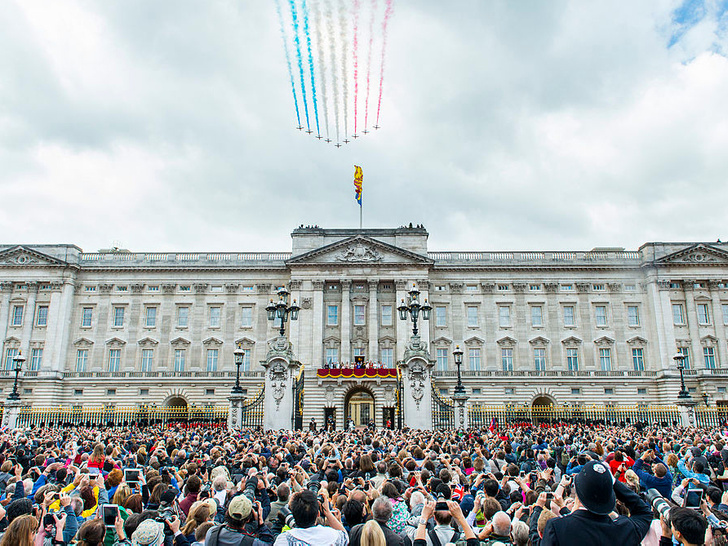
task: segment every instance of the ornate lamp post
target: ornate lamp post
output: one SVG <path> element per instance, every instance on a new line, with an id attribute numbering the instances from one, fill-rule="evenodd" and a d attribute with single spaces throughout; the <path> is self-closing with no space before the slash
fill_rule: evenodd
<path id="1" fill-rule="evenodd" d="M 12 393 L 8 396 L 8 400 L 21 400 L 18 391 L 18 378 L 26 359 L 20 351 L 13 359 L 15 364 L 14 370 L 15 374 L 13 389 Z"/>
<path id="2" fill-rule="evenodd" d="M 463 351 L 457 345 L 454 351 L 453 350 L 453 355 L 457 369 L 457 384 L 455 388 L 455 394 L 465 394 L 465 389 L 461 379 L 461 367 L 463 359 Z"/>
<path id="3" fill-rule="evenodd" d="M 242 394 L 243 390 L 240 384 L 240 370 L 244 360 L 245 352 L 239 345 L 234 351 L 234 360 L 236 367 L 236 381 L 234 386 L 231 392 L 235 394 Z"/>
<path id="4" fill-rule="evenodd" d="M 680 375 L 681 383 L 681 387 L 680 391 L 678 395 L 678 399 L 687 399 L 691 398 L 689 392 L 686 388 L 684 381 L 685 360 L 686 356 L 681 353 L 676 353 L 673 357 Z"/>
<path id="5" fill-rule="evenodd" d="M 289 317 L 293 321 L 297 320 L 300 308 L 296 303 L 295 299 L 291 305 L 288 305 L 288 298 L 290 294 L 285 288 L 281 288 L 277 293 L 279 298 L 278 302 L 274 302 L 271 298 L 270 304 L 266 308 L 268 320 L 272 321 L 277 318 L 280 319 L 280 329 L 279 333 L 282 338 L 285 334 L 285 324 Z"/>
<path id="6" fill-rule="evenodd" d="M 421 311 L 422 315 L 422 320 L 429 321 L 432 308 L 425 299 L 424 305 L 419 303 L 419 297 L 420 293 L 413 284 L 413 288 L 408 292 L 407 304 L 403 298 L 400 305 L 397 309 L 399 313 L 399 319 L 407 321 L 408 315 L 413 324 L 413 336 L 418 336 L 418 331 L 417 322 Z"/>

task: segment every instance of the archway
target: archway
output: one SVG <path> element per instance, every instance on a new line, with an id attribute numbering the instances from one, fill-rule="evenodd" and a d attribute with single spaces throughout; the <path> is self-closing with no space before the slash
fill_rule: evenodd
<path id="1" fill-rule="evenodd" d="M 534 423 L 551 422 L 555 419 L 554 408 L 557 402 L 550 395 L 544 394 L 538 394 L 533 400 L 531 406 L 531 415 Z"/>
<path id="2" fill-rule="evenodd" d="M 547 408 L 550 406 L 555 406 L 556 404 L 555 400 L 549 395 L 542 394 L 535 397 L 531 405 L 533 409 L 540 408 Z"/>
<path id="3" fill-rule="evenodd" d="M 351 417 L 355 426 L 367 426 L 371 420 L 375 420 L 375 399 L 372 392 L 363 387 L 358 387 L 348 392 L 345 398 L 344 405 L 344 413 L 345 427 Z"/>
<path id="4" fill-rule="evenodd" d="M 180 396 L 170 396 L 164 403 L 165 407 L 174 409 L 179 411 L 186 410 L 188 405 L 187 400 Z"/>

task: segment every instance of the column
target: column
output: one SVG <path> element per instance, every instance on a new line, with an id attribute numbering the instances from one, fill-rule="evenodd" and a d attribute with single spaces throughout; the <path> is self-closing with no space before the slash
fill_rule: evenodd
<path id="1" fill-rule="evenodd" d="M 26 366 L 30 366 L 30 357 L 29 350 L 30 340 L 32 333 L 33 325 L 35 318 L 35 310 L 38 288 L 38 283 L 32 282 L 28 284 L 28 298 L 25 309 L 25 314 L 21 337 L 21 347 L 22 353 L 26 356 L 27 360 Z"/>
<path id="2" fill-rule="evenodd" d="M 44 349 L 43 368 L 53 370 L 58 369 L 56 363 L 62 358 L 58 353 L 58 339 L 60 323 L 61 291 L 63 286 L 59 283 L 55 283 L 51 285 L 51 295 L 48 312 L 45 344 Z"/>
<path id="3" fill-rule="evenodd" d="M 406 302 L 408 285 L 408 281 L 404 279 L 395 280 L 396 292 L 396 299 L 393 311 L 394 316 L 393 320 L 396 325 L 396 351 L 395 360 L 400 361 L 403 359 L 407 343 L 411 334 L 411 324 L 409 320 L 400 320 L 397 308 L 402 304 L 402 300 Z"/>
<path id="4" fill-rule="evenodd" d="M 311 338 L 312 356 L 312 361 L 314 370 L 323 366 L 323 326 L 325 314 L 323 292 L 325 283 L 321 280 L 313 280 L 313 300 L 312 304 L 313 320 L 313 325 Z"/>
<path id="5" fill-rule="evenodd" d="M 300 320 L 301 312 L 299 310 L 299 319 L 295 321 L 291 320 L 291 316 L 289 315 L 287 326 L 287 330 L 289 339 L 297 353 L 300 356 L 302 332 L 303 325 Z M 289 306 L 293 305 L 294 299 L 300 308 L 302 305 L 302 294 L 301 296 L 302 281 L 297 279 L 295 280 L 291 279 L 289 283 L 289 289 L 290 293 L 289 298 Z"/>
<path id="6" fill-rule="evenodd" d="M 75 286 L 72 280 L 66 280 L 63 285 L 60 300 L 60 309 L 58 315 L 58 320 L 55 327 L 55 346 L 54 353 L 56 356 L 52 364 L 54 371 L 63 371 L 65 361 L 68 360 L 67 349 L 70 341 L 71 329 L 71 317 L 73 310 L 73 301 Z M 86 369 L 91 369 L 93 363 L 89 362 Z M 99 350 L 103 353 L 103 346 Z"/>
<path id="7" fill-rule="evenodd" d="M 720 293 L 716 281 L 709 282 L 712 307 L 711 311 L 714 330 L 714 335 L 719 339 L 726 339 L 726 327 L 724 321 L 722 310 L 722 303 L 720 299 Z M 726 353 L 725 344 L 721 343 L 717 343 L 715 348 L 716 354 L 716 362 L 718 367 L 725 368 L 728 364 L 728 353 Z"/>
<path id="8" fill-rule="evenodd" d="M 379 307 L 377 294 L 379 279 L 368 279 L 369 293 L 369 315 L 368 319 L 369 339 L 369 347 L 367 353 L 367 359 L 371 361 L 379 361 L 378 342 L 379 320 L 378 322 Z"/>
<path id="9" fill-rule="evenodd" d="M 9 321 L 9 316 L 10 300 L 13 288 L 13 283 L 9 282 L 0 282 L 0 293 L 2 296 L 2 300 L 0 303 L 0 330 L 2 333 L 2 339 L 0 339 L 0 346 L 2 346 L 7 336 L 7 329 Z M 4 358 L 3 354 L 0 359 Z"/>
<path id="10" fill-rule="evenodd" d="M 351 353 L 351 303 L 350 294 L 351 280 L 343 280 L 341 283 L 342 289 L 341 312 L 341 362 L 352 362 Z"/>
<path id="11" fill-rule="evenodd" d="M 422 317 L 421 313 L 418 322 L 419 335 L 426 347 L 430 348 L 430 321 L 425 321 Z M 418 289 L 420 292 L 420 304 L 424 305 L 426 301 L 431 305 L 429 301 L 429 290 L 430 284 L 428 280 L 420 280 L 417 284 Z M 434 320 L 434 308 L 430 318 L 430 320 Z"/>

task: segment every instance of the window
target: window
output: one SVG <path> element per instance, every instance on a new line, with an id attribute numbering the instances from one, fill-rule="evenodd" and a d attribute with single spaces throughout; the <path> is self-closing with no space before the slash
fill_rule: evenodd
<path id="1" fill-rule="evenodd" d="M 354 305 L 354 326 L 362 326 L 366 323 L 365 319 L 366 307 L 365 305 Z"/>
<path id="2" fill-rule="evenodd" d="M 335 365 L 339 363 L 339 359 L 338 348 L 326 348 L 326 364 L 330 366 Z"/>
<path id="3" fill-rule="evenodd" d="M 539 284 L 530 284 L 529 287 L 529 291 L 533 292 L 537 292 L 541 290 L 541 285 Z"/>
<path id="4" fill-rule="evenodd" d="M 596 326 L 607 326 L 607 310 L 606 306 L 601 305 L 597 305 L 595 308 L 595 318 Z"/>
<path id="5" fill-rule="evenodd" d="M 393 348 L 382 348 L 381 351 L 381 361 L 382 365 L 386 368 L 393 368 Z"/>
<path id="6" fill-rule="evenodd" d="M 637 394 L 640 395 L 646 395 L 647 393 L 647 389 L 645 388 L 638 388 L 637 390 Z"/>
<path id="7" fill-rule="evenodd" d="M 481 388 L 472 388 L 472 394 L 475 395 L 480 395 L 482 391 Z"/>
<path id="8" fill-rule="evenodd" d="M 501 355 L 502 365 L 503 371 L 513 371 L 513 348 L 501 348 Z"/>
<path id="9" fill-rule="evenodd" d="M 510 307 L 504 305 L 499 307 L 499 327 L 509 327 L 511 323 L 510 314 Z"/>
<path id="10" fill-rule="evenodd" d="M 634 284 L 625 284 L 624 286 L 624 290 L 628 292 L 632 292 L 636 291 L 636 285 Z"/>
<path id="11" fill-rule="evenodd" d="M 189 319 L 189 312 L 190 308 L 185 306 L 186 307 L 177 307 L 177 327 L 184 328 L 188 327 Z"/>
<path id="12" fill-rule="evenodd" d="M 252 285 L 245 285 L 241 287 L 241 291 L 244 292 L 253 292 L 254 288 Z"/>
<path id="13" fill-rule="evenodd" d="M 116 289 L 119 292 L 127 292 L 128 288 L 127 286 L 117 286 Z"/>
<path id="14" fill-rule="evenodd" d="M 149 394 L 149 389 L 147 388 L 140 388 L 139 395 L 142 396 L 148 396 Z"/>
<path id="15" fill-rule="evenodd" d="M 642 348 L 632 348 L 632 356 L 633 366 L 635 371 L 644 371 L 644 356 Z"/>
<path id="16" fill-rule="evenodd" d="M 365 357 L 365 349 L 361 348 L 354 348 L 354 352 L 353 356 L 356 357 Z"/>
<path id="17" fill-rule="evenodd" d="M 470 370 L 475 371 L 480 371 L 481 367 L 481 348 L 470 348 L 468 356 L 469 360 Z"/>
<path id="18" fill-rule="evenodd" d="M 42 361 L 43 353 L 43 348 L 33 348 L 31 352 L 30 371 L 36 371 L 40 370 Z"/>
<path id="19" fill-rule="evenodd" d="M 76 372 L 86 372 L 87 368 L 89 349 L 78 349 L 76 357 Z"/>
<path id="20" fill-rule="evenodd" d="M 219 328 L 221 323 L 221 307 L 210 307 L 209 312 L 209 326 L 212 328 Z"/>
<path id="21" fill-rule="evenodd" d="M 20 305 L 15 305 L 13 308 L 12 318 L 11 325 L 14 326 L 22 326 L 23 322 L 24 306 Z"/>
<path id="22" fill-rule="evenodd" d="M 113 327 L 123 327 L 124 323 L 125 307 L 113 307 Z"/>
<path id="23" fill-rule="evenodd" d="M 613 388 L 604 388 L 604 394 L 607 395 L 613 395 L 614 393 L 614 392 Z"/>
<path id="24" fill-rule="evenodd" d="M 640 326 L 639 306 L 627 306 L 628 316 L 628 325 L 634 327 Z"/>
<path id="25" fill-rule="evenodd" d="M 702 325 L 706 325 L 710 324 L 710 320 L 709 309 L 708 304 L 697 304 L 698 319 L 698 323 Z"/>
<path id="26" fill-rule="evenodd" d="M 498 284 L 497 286 L 497 290 L 500 291 L 509 291 L 509 285 L 507 284 Z"/>
<path id="27" fill-rule="evenodd" d="M 713 347 L 703 347 L 704 360 L 705 368 L 708 369 L 715 369 L 716 365 L 715 356 Z"/>
<path id="28" fill-rule="evenodd" d="M 118 372 L 120 368 L 121 349 L 109 349 L 108 370 L 111 372 Z"/>
<path id="29" fill-rule="evenodd" d="M 686 347 L 679 347 L 677 350 L 680 355 L 681 353 L 684 357 L 683 360 L 684 368 L 686 369 L 690 369 L 691 367 L 689 356 L 688 348 Z"/>
<path id="30" fill-rule="evenodd" d="M 561 291 L 573 291 L 573 285 L 571 284 L 561 284 L 560 287 Z"/>
<path id="31" fill-rule="evenodd" d="M 680 282 L 670 282 L 670 288 L 673 289 L 680 289 L 682 286 Z"/>
<path id="32" fill-rule="evenodd" d="M 218 357 L 218 349 L 207 349 L 207 372 L 213 372 L 217 371 Z"/>
<path id="33" fill-rule="evenodd" d="M 435 323 L 436 327 L 446 327 L 447 323 L 446 316 L 446 307 L 442 306 L 436 306 L 435 309 Z"/>
<path id="34" fill-rule="evenodd" d="M 250 371 L 251 354 L 251 350 L 249 349 L 244 349 L 243 352 L 243 359 L 241 369 L 241 371 L 247 372 Z"/>
<path id="35" fill-rule="evenodd" d="M 96 292 L 96 286 L 85 286 L 84 289 L 87 292 Z"/>
<path id="36" fill-rule="evenodd" d="M 107 389 L 107 396 L 115 396 L 116 394 L 116 389 L 114 388 L 109 388 L 111 389 Z"/>
<path id="37" fill-rule="evenodd" d="M 153 360 L 153 356 L 154 350 L 152 349 L 142 349 L 141 370 L 143 372 L 148 372 L 152 371 Z"/>
<path id="38" fill-rule="evenodd" d="M 189 285 L 180 285 L 179 289 L 180 289 L 181 292 L 190 292 L 191 290 L 191 286 Z"/>
<path id="39" fill-rule="evenodd" d="M 475 306 L 469 306 L 465 309 L 467 309 L 467 327 L 478 327 L 478 308 Z"/>
<path id="40" fill-rule="evenodd" d="M 252 327 L 253 317 L 253 308 L 249 306 L 241 307 L 241 327 L 248 328 Z"/>
<path id="41" fill-rule="evenodd" d="M 591 288 L 595 291 L 605 291 L 605 285 L 603 284 L 593 284 Z"/>
<path id="42" fill-rule="evenodd" d="M 82 310 L 82 322 L 81 327 L 86 328 L 90 328 L 92 325 L 93 308 L 89 307 L 83 307 Z"/>
<path id="43" fill-rule="evenodd" d="M 214 396 L 215 392 L 215 389 L 213 388 L 209 389 L 205 389 L 205 395 L 208 396 Z"/>
<path id="44" fill-rule="evenodd" d="M 683 304 L 672 304 L 672 308 L 673 320 L 674 325 L 685 325 L 684 314 L 684 309 Z"/>
<path id="45" fill-rule="evenodd" d="M 392 305 L 381 305 L 381 326 L 393 326 L 393 315 L 392 317 L 393 310 Z"/>
<path id="46" fill-rule="evenodd" d="M 223 289 L 222 285 L 212 285 L 210 288 L 210 292 L 215 293 L 221 293 Z M 282 287 L 277 287 L 276 290 L 280 289 L 278 288 L 284 288 Z"/>
<path id="47" fill-rule="evenodd" d="M 601 369 L 603 371 L 611 371 L 611 349 L 607 348 L 599 348 L 599 357 Z"/>
<path id="48" fill-rule="evenodd" d="M 18 355 L 18 349 L 12 348 L 6 349 L 5 361 L 4 370 L 13 370 L 15 367 L 14 357 Z"/>
<path id="49" fill-rule="evenodd" d="M 478 288 L 478 286 L 476 285 L 466 285 L 466 291 L 471 292 L 477 292 Z"/>
<path id="50" fill-rule="evenodd" d="M 564 321 L 564 326 L 571 327 L 575 326 L 575 310 L 574 306 L 568 305 L 563 307 Z"/>
<path id="51" fill-rule="evenodd" d="M 145 321 L 145 327 L 152 328 L 156 328 L 157 311 L 156 307 L 151 306 L 146 308 Z"/>
<path id="52" fill-rule="evenodd" d="M 504 394 L 508 396 L 514 395 L 515 393 L 515 388 L 511 387 L 505 387 L 504 390 Z"/>
<path id="53" fill-rule="evenodd" d="M 74 396 L 79 397 L 83 396 L 83 389 L 74 389 Z"/>
<path id="54" fill-rule="evenodd" d="M 717 392 L 723 394 L 725 394 L 727 391 L 726 387 L 717 387 Z"/>
<path id="55" fill-rule="evenodd" d="M 338 305 L 329 305 L 327 308 L 327 326 L 338 326 Z"/>
<path id="56" fill-rule="evenodd" d="M 580 388 L 571 388 L 571 394 L 574 395 L 580 395 L 581 393 L 581 392 Z"/>
<path id="57" fill-rule="evenodd" d="M 534 348 L 534 363 L 536 371 L 546 371 L 546 353 L 545 348 Z"/>
<path id="58" fill-rule="evenodd" d="M 543 310 L 542 306 L 531 306 L 531 319 L 532 327 L 539 327 L 543 326 Z"/>
<path id="59" fill-rule="evenodd" d="M 436 351 L 437 371 L 446 371 L 448 368 L 448 348 L 438 348 Z"/>
<path id="60" fill-rule="evenodd" d="M 722 304 L 722 309 L 723 323 L 724 325 L 728 325 L 728 304 Z"/>
<path id="61" fill-rule="evenodd" d="M 157 285 L 151 285 L 153 286 L 148 286 L 148 288 L 147 288 L 149 292 L 159 292 L 159 286 Z"/>
<path id="62" fill-rule="evenodd" d="M 48 305 L 41 305 L 37 307 L 36 320 L 36 326 L 42 327 L 47 326 L 48 310 Z M 724 315 L 725 317 L 725 312 Z"/>
<path id="63" fill-rule="evenodd" d="M 185 370 L 186 350 L 184 349 L 175 349 L 174 354 L 174 362 L 173 364 L 175 372 L 181 372 Z"/>
<path id="64" fill-rule="evenodd" d="M 578 349 L 574 348 L 567 348 L 567 367 L 569 371 L 578 371 L 579 368 Z"/>

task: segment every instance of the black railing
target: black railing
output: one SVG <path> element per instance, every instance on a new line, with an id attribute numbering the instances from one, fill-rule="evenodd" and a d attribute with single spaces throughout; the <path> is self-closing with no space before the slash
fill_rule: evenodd
<path id="1" fill-rule="evenodd" d="M 433 428 L 438 429 L 450 429 L 454 428 L 455 423 L 454 406 L 452 402 L 443 398 L 434 385 L 432 386 L 432 410 Z"/>

